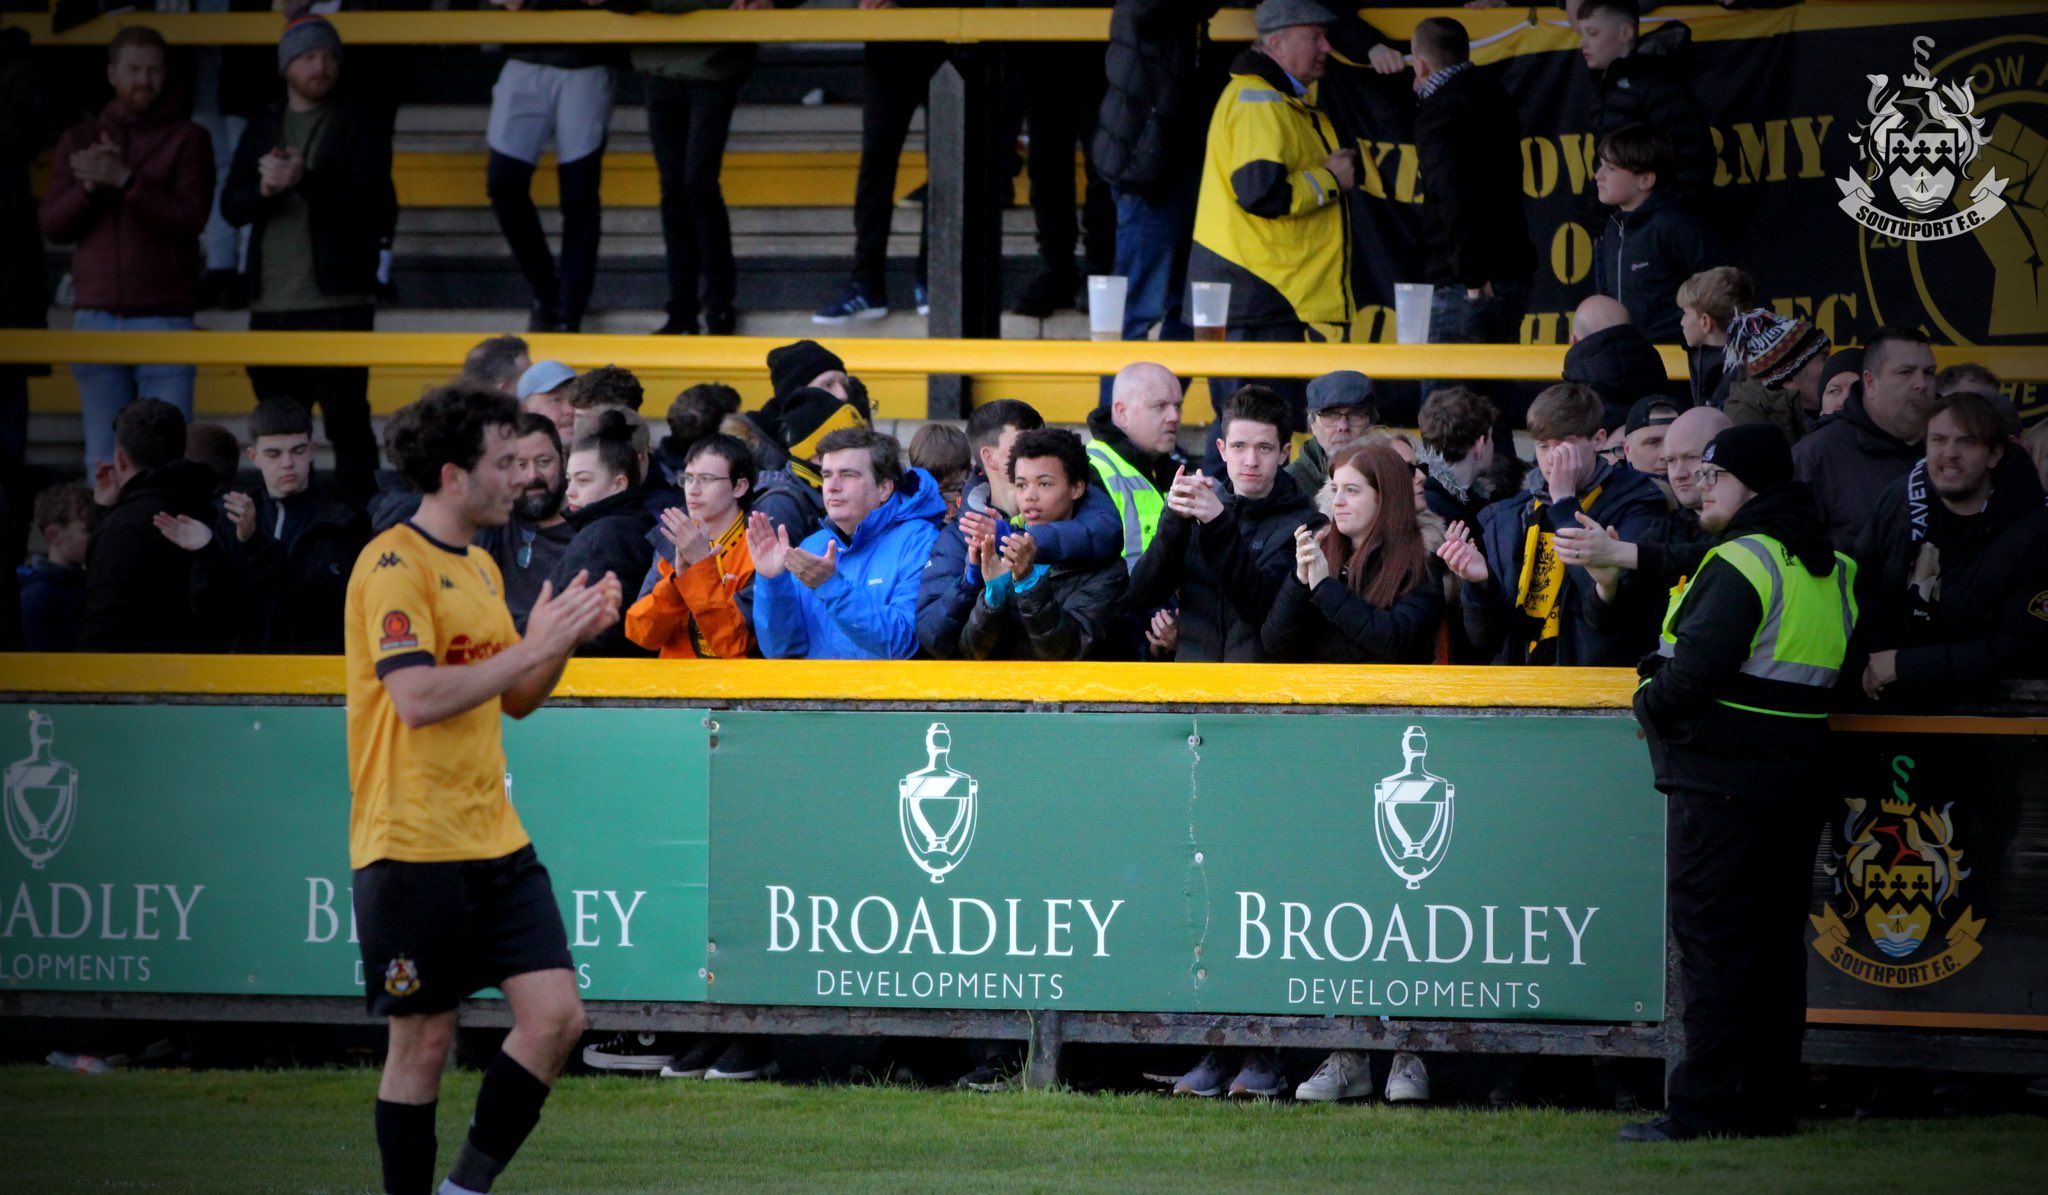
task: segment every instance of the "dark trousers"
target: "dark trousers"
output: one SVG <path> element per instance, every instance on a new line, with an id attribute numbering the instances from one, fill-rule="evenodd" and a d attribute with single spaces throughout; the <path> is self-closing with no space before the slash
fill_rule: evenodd
<path id="1" fill-rule="evenodd" d="M 1806 947 L 1804 935 L 1823 809 L 1812 795 L 1774 800 L 1678 795 L 1669 799 L 1669 917 L 1678 957 L 1685 1049 L 1667 1079 L 1667 1113 L 1688 1131 L 1781 1134 L 1794 1129 L 1802 1088 L 1800 1053 L 1806 1010 Z"/>
<path id="2" fill-rule="evenodd" d="M 322 413 L 325 433 L 335 455 L 335 486 L 351 501 L 364 506 L 376 491 L 374 478 L 378 459 L 367 398 L 369 370 L 362 367 L 292 367 L 251 365 L 246 370 L 259 400 L 287 397 Z M 372 331 L 375 308 L 365 306 L 321 310 L 250 313 L 250 331 Z"/>
<path id="3" fill-rule="evenodd" d="M 877 43 L 868 44 L 864 52 L 861 151 L 854 202 L 855 247 L 852 282 L 874 300 L 882 300 L 899 162 L 912 119 L 928 98 L 931 76 L 947 59 L 947 46 L 937 43 Z M 916 271 L 920 281 L 925 277 L 925 224 L 922 220 Z"/>
<path id="4" fill-rule="evenodd" d="M 694 325 L 700 311 L 706 316 L 706 331 L 730 333 L 736 285 L 730 222 L 719 179 L 732 116 L 743 78 L 717 82 L 681 81 L 643 74 L 648 127 L 661 187 L 660 212 L 669 284 L 668 315 L 677 322 Z"/>
<path id="5" fill-rule="evenodd" d="M 1527 309 L 1530 289 L 1527 283 L 1495 283 L 1492 297 L 1468 298 L 1464 286 L 1437 284 L 1432 294 L 1428 342 L 1434 344 L 1519 344 L 1521 323 Z M 1471 387 L 1493 401 L 1497 414 L 1494 430 L 1496 451 L 1514 452 L 1512 428 L 1521 421 L 1522 411 L 1516 409 L 1515 386 L 1511 381 L 1472 381 Z M 1423 400 L 1436 389 L 1460 383 L 1445 380 L 1424 382 L 1421 387 Z"/>
<path id="6" fill-rule="evenodd" d="M 539 311 L 566 331 L 579 331 L 594 284 L 601 231 L 600 189 L 604 148 L 557 167 L 562 228 L 559 274 L 530 191 L 535 166 L 492 150 L 487 166 L 487 190 L 493 211 Z"/>
<path id="7" fill-rule="evenodd" d="M 1039 251 L 1044 267 L 1056 271 L 1072 271 L 1076 249 L 1085 228 L 1088 272 L 1107 273 L 1113 268 L 1116 249 L 1116 204 L 1109 187 L 1096 175 L 1089 148 L 1106 85 L 1100 46 L 1047 44 L 1016 48 L 1014 65 L 1021 70 L 1026 93 L 1030 143 L 1027 170 Z M 1077 147 L 1084 152 L 1085 210 L 1077 225 L 1074 164 Z"/>

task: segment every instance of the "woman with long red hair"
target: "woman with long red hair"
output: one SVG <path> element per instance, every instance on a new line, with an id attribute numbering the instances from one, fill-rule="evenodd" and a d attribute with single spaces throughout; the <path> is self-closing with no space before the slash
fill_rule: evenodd
<path id="1" fill-rule="evenodd" d="M 1384 439 L 1355 446 L 1332 463 L 1333 498 L 1328 522 L 1296 530 L 1296 570 L 1283 586 L 1261 630 L 1268 658 L 1275 661 L 1341 663 L 1428 663 L 1434 659 L 1437 634 L 1444 615 L 1443 588 L 1434 582 L 1413 499 L 1413 470 Z"/>

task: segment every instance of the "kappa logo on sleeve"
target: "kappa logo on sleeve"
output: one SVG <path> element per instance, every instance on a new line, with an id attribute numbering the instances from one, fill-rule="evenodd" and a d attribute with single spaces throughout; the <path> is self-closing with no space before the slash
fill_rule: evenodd
<path id="1" fill-rule="evenodd" d="M 404 560 L 395 552 L 386 552 L 381 555 L 373 568 L 373 572 L 392 567 L 404 567 Z"/>
<path id="2" fill-rule="evenodd" d="M 418 640 L 412 629 L 409 617 L 404 612 L 395 610 L 385 613 L 382 622 L 382 635 L 379 641 L 379 651 L 417 648 Z"/>

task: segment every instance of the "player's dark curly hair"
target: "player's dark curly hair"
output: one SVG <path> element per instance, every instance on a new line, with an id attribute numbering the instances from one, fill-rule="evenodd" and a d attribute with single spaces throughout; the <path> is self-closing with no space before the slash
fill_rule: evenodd
<path id="1" fill-rule="evenodd" d="M 399 472 L 421 493 L 430 494 L 440 490 L 442 466 L 452 464 L 465 471 L 474 469 L 485 451 L 488 429 L 498 425 L 517 433 L 521 411 L 515 398 L 471 381 L 458 380 L 432 390 L 397 413 L 386 431 L 387 450 Z"/>

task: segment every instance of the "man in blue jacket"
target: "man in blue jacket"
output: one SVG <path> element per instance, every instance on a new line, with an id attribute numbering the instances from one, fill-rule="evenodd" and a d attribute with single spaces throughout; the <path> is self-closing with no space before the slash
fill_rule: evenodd
<path id="1" fill-rule="evenodd" d="M 757 640 L 767 658 L 860 659 L 906 659 L 916 652 L 916 603 L 920 576 L 947 510 L 935 480 L 921 469 L 905 469 L 896 439 L 864 428 L 844 428 L 828 434 L 817 446 L 826 520 L 817 531 L 793 547 L 786 527 L 777 527 L 758 511 L 748 519 L 748 545 L 756 570 L 754 621 Z"/>

